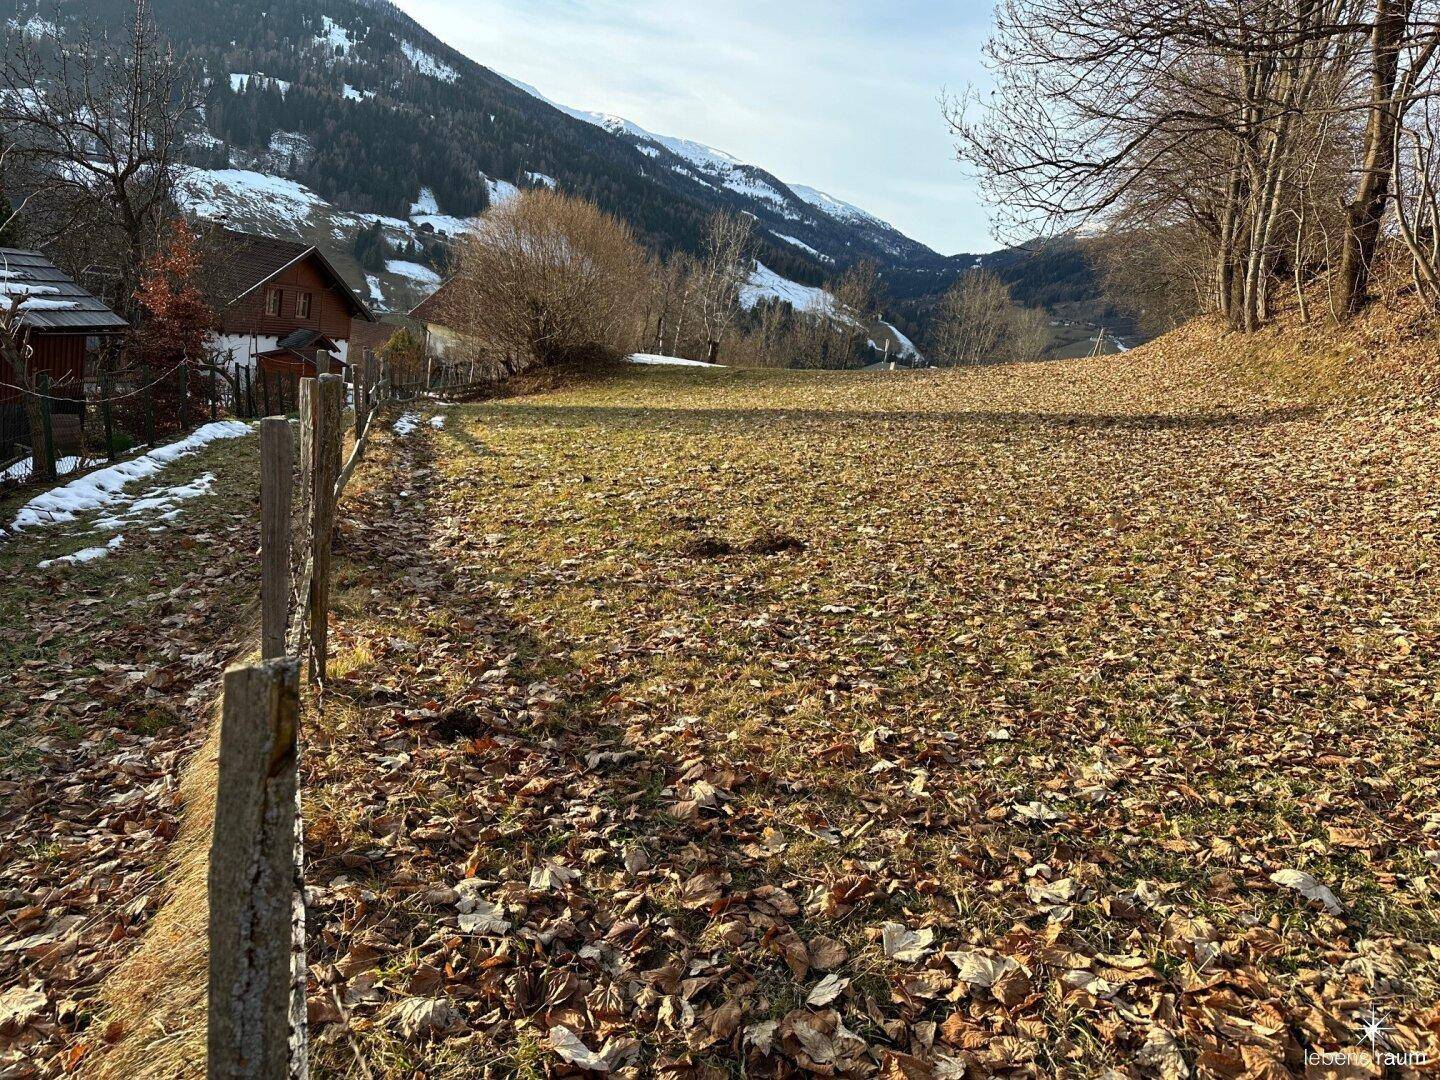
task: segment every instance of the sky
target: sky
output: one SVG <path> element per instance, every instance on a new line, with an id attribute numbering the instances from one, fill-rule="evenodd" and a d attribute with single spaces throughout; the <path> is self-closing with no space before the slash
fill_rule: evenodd
<path id="1" fill-rule="evenodd" d="M 442 40 L 483 65 L 532 85 L 548 97 L 572 107 L 614 113 L 652 131 L 707 143 L 790 182 L 816 187 L 869 211 L 943 254 L 990 251 L 997 247 L 973 180 L 958 163 L 939 105 L 940 95 L 984 80 L 979 54 L 990 24 L 991 0 L 575 0 L 396 0 L 396 4 Z"/>

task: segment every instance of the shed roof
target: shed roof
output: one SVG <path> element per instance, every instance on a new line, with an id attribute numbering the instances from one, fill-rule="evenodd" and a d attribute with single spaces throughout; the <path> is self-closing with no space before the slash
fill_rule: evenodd
<path id="1" fill-rule="evenodd" d="M 123 332 L 129 324 L 38 252 L 9 248 L 0 248 L 0 301 L 8 306 L 10 297 L 25 295 L 29 297 L 20 307 L 22 321 L 33 330 L 58 333 L 95 334 Z"/>

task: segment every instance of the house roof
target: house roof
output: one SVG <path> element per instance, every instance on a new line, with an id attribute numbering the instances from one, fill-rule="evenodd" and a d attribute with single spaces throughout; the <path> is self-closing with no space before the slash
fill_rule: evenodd
<path id="1" fill-rule="evenodd" d="M 277 347 L 283 349 L 301 349 L 313 347 L 322 349 L 328 352 L 338 351 L 338 346 L 335 341 L 317 330 L 302 328 L 293 331 L 278 341 Z"/>
<path id="2" fill-rule="evenodd" d="M 226 305 L 233 304 L 263 285 L 291 266 L 313 255 L 333 282 L 349 300 L 354 314 L 366 321 L 374 321 L 374 316 L 365 302 L 354 290 L 318 247 L 303 242 L 284 240 L 218 227 L 213 234 L 219 239 L 216 273 L 217 285 Z"/>
<path id="3" fill-rule="evenodd" d="M 32 329 L 61 333 L 116 333 L 128 329 L 128 323 L 36 251 L 0 248 L 0 301 L 8 305 L 11 297 L 24 294 L 31 297 L 20 306 L 21 320 Z"/>
<path id="4" fill-rule="evenodd" d="M 453 278 L 444 282 L 410 311 L 410 317 L 428 324 L 445 325 L 445 305 L 444 294 L 451 285 Z"/>

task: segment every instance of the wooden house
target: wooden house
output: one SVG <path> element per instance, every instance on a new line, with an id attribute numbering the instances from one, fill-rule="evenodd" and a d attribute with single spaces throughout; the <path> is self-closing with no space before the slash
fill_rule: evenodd
<path id="1" fill-rule="evenodd" d="M 354 324 L 375 322 L 373 313 L 318 247 L 220 228 L 211 233 L 210 274 L 220 314 L 214 341 L 231 366 L 256 368 L 261 373 L 276 373 L 294 377 L 314 375 L 320 367 L 339 373 L 346 364 Z"/>
<path id="2" fill-rule="evenodd" d="M 0 247 L 0 304 L 9 312 L 17 297 L 23 297 L 17 311 L 33 354 L 28 364 L 32 378 L 42 372 L 49 376 L 54 432 L 58 444 L 68 449 L 72 427 L 77 437 L 84 408 L 86 361 L 102 337 L 127 333 L 129 324 L 38 252 Z M 16 447 L 32 445 L 18 379 L 4 359 L 0 356 L 0 459 L 10 458 Z"/>

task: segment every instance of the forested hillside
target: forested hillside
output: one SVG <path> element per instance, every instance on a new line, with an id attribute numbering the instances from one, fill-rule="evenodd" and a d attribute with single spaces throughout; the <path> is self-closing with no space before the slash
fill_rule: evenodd
<path id="1" fill-rule="evenodd" d="M 818 285 L 863 258 L 875 261 L 897 317 L 912 336 L 924 337 L 932 303 L 978 256 L 942 256 L 860 209 L 800 184 L 793 185 L 711 147 L 652 133 L 620 118 L 567 108 L 464 57 L 384 0 L 157 0 L 152 9 L 160 29 L 209 82 L 204 125 L 191 139 L 193 206 L 246 228 L 289 235 L 326 246 L 358 286 L 367 278 L 372 299 L 383 307 L 407 307 L 446 271 L 442 236 L 518 188 L 552 186 L 594 202 L 632 225 L 644 246 L 659 254 L 697 251 L 709 218 L 718 210 L 754 217 L 754 255 L 770 270 L 795 282 Z M 1102 313 L 1089 263 L 1071 247 L 1039 252 L 1005 251 L 984 258 L 1023 303 L 1040 305 L 1079 300 L 1090 314 Z M 134 8 L 127 0 L 83 0 L 56 8 L 23 4 L 17 19 L 37 48 L 53 47 L 52 34 L 122 34 Z M 274 184 L 267 176 L 295 182 L 303 188 Z M 390 272 L 389 259 L 409 274 Z"/>

